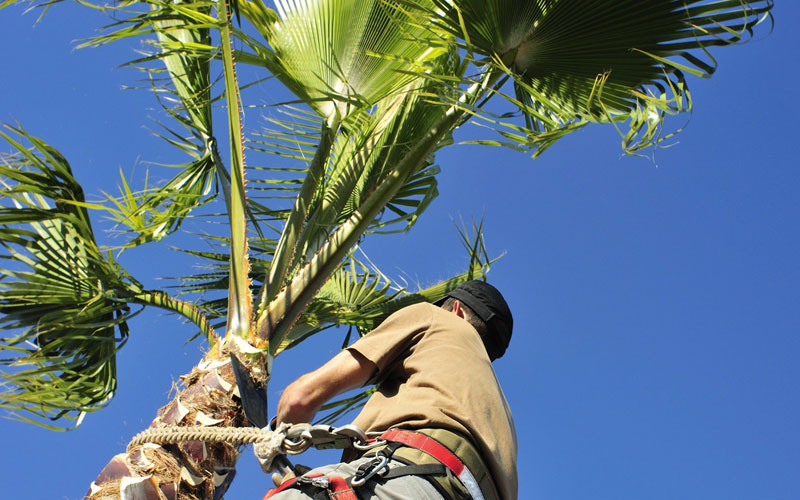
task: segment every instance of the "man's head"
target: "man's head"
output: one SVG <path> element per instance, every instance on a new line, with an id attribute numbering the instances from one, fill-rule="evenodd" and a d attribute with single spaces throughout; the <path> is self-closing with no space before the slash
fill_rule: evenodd
<path id="1" fill-rule="evenodd" d="M 464 308 L 464 317 L 479 333 L 491 360 L 495 360 L 503 355 L 510 341 L 513 325 L 513 320 L 511 312 L 501 293 L 493 286 L 483 281 L 473 280 L 460 285 L 455 289 L 447 293 L 446 297 L 434 303 L 449 311 L 453 311 L 455 307 Z M 460 303 L 456 306 L 456 301 Z"/>

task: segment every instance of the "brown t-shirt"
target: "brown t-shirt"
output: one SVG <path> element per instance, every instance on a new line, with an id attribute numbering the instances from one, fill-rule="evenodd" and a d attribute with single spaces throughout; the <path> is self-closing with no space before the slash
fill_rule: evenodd
<path id="1" fill-rule="evenodd" d="M 476 330 L 466 321 L 452 313 L 427 303 L 420 303 L 405 308 L 389 316 L 381 325 L 349 347 L 374 363 L 378 369 L 371 383 L 378 383 L 378 390 L 370 398 L 353 423 L 368 432 L 400 427 L 407 429 L 442 428 L 459 432 L 469 437 L 479 449 L 503 498 L 509 500 L 517 499 L 517 441 L 511 413 L 482 342 Z"/>

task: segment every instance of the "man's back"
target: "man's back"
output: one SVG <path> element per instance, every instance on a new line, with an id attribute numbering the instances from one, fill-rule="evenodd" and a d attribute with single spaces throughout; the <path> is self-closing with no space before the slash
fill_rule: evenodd
<path id="1" fill-rule="evenodd" d="M 517 499 L 516 453 L 517 447 L 513 421 L 480 336 L 467 321 L 434 305 L 422 303 L 405 308 L 391 316 L 372 332 L 348 348 L 358 353 L 376 365 L 378 369 L 372 382 L 378 382 L 378 391 L 372 396 L 353 423 L 368 431 L 381 431 L 396 427 L 408 429 L 441 428 L 456 431 L 470 438 L 478 447 L 504 499 Z"/>

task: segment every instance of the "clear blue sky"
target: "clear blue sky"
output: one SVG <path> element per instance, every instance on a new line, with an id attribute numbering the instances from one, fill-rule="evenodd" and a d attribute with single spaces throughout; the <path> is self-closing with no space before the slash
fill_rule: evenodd
<path id="1" fill-rule="evenodd" d="M 797 40 L 792 27 L 800 15 L 798 2 L 782 1 L 775 7 L 775 33 L 748 45 L 716 50 L 720 70 L 710 81 L 691 80 L 696 109 L 673 147 L 656 151 L 654 159 L 623 157 L 613 128 L 590 128 L 567 137 L 534 162 L 525 154 L 468 146 L 452 147 L 439 154 L 441 194 L 410 235 L 368 239 L 365 250 L 387 273 L 427 285 L 462 269 L 465 263 L 451 219 L 484 217 L 489 253 L 506 255 L 491 269 L 490 280 L 503 290 L 515 314 L 515 334 L 509 353 L 495 365 L 518 424 L 521 499 L 572 500 L 710 500 L 795 500 L 800 498 L 800 334 L 798 157 Z M 75 50 L 73 40 L 88 36 L 103 20 L 71 5 L 61 5 L 34 27 L 35 15 L 22 16 L 19 7 L 0 11 L 0 63 L 0 121 L 18 122 L 65 153 L 88 194 L 115 190 L 119 170 L 143 172 L 146 160 L 165 161 L 167 153 L 147 129 L 154 104 L 147 91 L 122 91 L 140 76 L 116 66 L 134 56 L 124 47 Z M 60 434 L 1 418 L 3 498 L 79 499 L 103 465 L 152 419 L 174 382 L 200 359 L 202 344 L 183 345 L 192 329 L 172 317 L 153 312 L 132 320 L 132 337 L 119 356 L 119 393 L 107 410 L 89 416 L 78 430 Z M 292 352 L 277 359 L 269 396 L 273 407 L 287 382 L 333 355 L 342 341 L 338 334 L 315 340 L 302 356 Z M 148 285 L 190 263 L 182 255 L 154 247 L 126 254 L 121 262 Z M 239 475 L 227 499 L 259 500 L 270 484 L 248 450 L 240 460 Z M 275 103 L 274 91 L 267 87 L 244 94 L 250 105 Z M 265 110 L 250 109 L 247 124 L 255 127 Z M 336 454 L 314 454 L 307 462 L 333 461 Z"/>

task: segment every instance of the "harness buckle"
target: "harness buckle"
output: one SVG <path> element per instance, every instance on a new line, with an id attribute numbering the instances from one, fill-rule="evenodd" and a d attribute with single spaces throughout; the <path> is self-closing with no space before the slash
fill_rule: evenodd
<path id="1" fill-rule="evenodd" d="M 388 464 L 389 458 L 385 455 L 379 455 L 371 462 L 362 465 L 353 477 L 351 481 L 352 486 L 357 487 L 362 485 L 377 473 L 385 468 L 388 470 Z M 364 465 L 369 466 L 363 469 Z"/>

